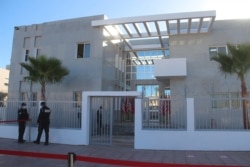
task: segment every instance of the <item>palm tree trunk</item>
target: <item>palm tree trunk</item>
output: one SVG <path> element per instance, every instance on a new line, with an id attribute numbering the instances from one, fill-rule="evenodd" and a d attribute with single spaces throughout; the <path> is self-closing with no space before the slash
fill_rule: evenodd
<path id="1" fill-rule="evenodd" d="M 46 84 L 41 84 L 41 101 L 46 101 L 45 92 L 46 92 L 45 85 Z"/>
<path id="2" fill-rule="evenodd" d="M 241 91 L 242 101 L 243 117 L 243 123 L 244 129 L 249 129 L 249 125 L 248 110 L 248 104 L 247 106 L 248 100 L 247 101 L 248 95 L 247 88 L 246 86 L 245 79 L 243 76 L 241 79 Z"/>

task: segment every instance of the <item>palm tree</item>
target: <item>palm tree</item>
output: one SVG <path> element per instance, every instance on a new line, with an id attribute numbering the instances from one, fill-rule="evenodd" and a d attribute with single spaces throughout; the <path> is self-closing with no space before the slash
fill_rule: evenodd
<path id="1" fill-rule="evenodd" d="M 248 129 L 250 128 L 249 124 L 248 111 L 247 103 L 248 93 L 245 79 L 247 74 L 250 70 L 250 44 L 242 44 L 235 46 L 237 45 L 230 44 L 228 43 L 227 45 L 229 52 L 226 56 L 226 54 L 218 53 L 219 54 L 211 59 L 219 63 L 219 68 L 227 77 L 227 74 L 231 75 L 236 74 L 239 79 L 240 79 L 241 83 L 241 93 L 242 101 L 243 117 L 243 121 L 244 129 Z"/>
<path id="2" fill-rule="evenodd" d="M 44 55 L 39 55 L 41 56 L 37 56 L 37 58 L 31 57 L 29 57 L 29 63 L 20 63 L 20 65 L 26 69 L 29 73 L 29 75 L 24 77 L 25 80 L 29 80 L 35 83 L 39 83 L 41 86 L 41 100 L 44 101 L 46 100 L 45 91 L 46 93 L 46 85 L 50 83 L 54 83 L 59 82 L 63 79 L 63 77 L 69 74 L 69 70 L 67 68 L 63 67 L 61 62 L 59 59 L 52 57 L 48 58 Z"/>

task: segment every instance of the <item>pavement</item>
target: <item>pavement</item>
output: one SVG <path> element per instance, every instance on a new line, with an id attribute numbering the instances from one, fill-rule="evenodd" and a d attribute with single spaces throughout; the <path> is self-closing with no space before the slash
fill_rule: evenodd
<path id="1" fill-rule="evenodd" d="M 47 147 L 43 143 L 35 144 L 32 142 L 18 143 L 17 140 L 12 139 L 0 138 L 0 166 L 3 167 L 113 167 L 132 166 L 155 167 L 159 166 L 174 167 L 220 167 L 224 166 L 233 167 L 250 167 L 250 151 L 195 151 L 153 150 L 148 150 L 134 149 L 132 145 L 115 144 L 111 146 L 89 145 L 90 146 L 78 145 L 67 145 L 50 143 Z M 68 162 L 69 155 L 76 154 L 76 160 L 73 164 L 72 160 L 70 165 Z"/>

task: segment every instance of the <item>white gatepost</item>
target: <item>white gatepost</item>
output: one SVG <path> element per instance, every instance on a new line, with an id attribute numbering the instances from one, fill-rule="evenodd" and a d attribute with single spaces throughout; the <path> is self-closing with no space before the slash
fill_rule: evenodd
<path id="1" fill-rule="evenodd" d="M 89 124 L 90 119 L 90 115 L 89 111 L 90 105 L 90 97 L 88 93 L 86 93 L 82 92 L 82 113 L 81 120 L 82 118 L 81 125 L 81 129 L 83 137 L 82 139 L 83 145 L 89 145 L 89 136 L 90 122 Z"/>
<path id="2" fill-rule="evenodd" d="M 187 100 L 187 131 L 194 131 L 195 127 L 195 121 L 194 106 L 194 98 L 189 98 L 185 99 Z"/>
<path id="3" fill-rule="evenodd" d="M 142 99 L 135 99 L 135 111 L 134 128 L 134 148 L 140 148 L 141 146 L 141 142 L 144 142 L 141 140 L 141 136 L 143 136 L 142 131 Z"/>
<path id="4" fill-rule="evenodd" d="M 89 145 L 90 143 L 90 105 L 90 101 L 91 97 L 141 97 L 141 92 L 133 91 L 84 91 L 86 92 L 82 92 L 82 116 L 81 133 L 82 141 L 81 139 L 83 145 Z"/>

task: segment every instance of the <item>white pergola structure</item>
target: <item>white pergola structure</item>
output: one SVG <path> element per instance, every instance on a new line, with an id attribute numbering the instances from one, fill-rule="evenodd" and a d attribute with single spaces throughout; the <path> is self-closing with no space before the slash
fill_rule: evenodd
<path id="1" fill-rule="evenodd" d="M 200 12 L 194 12 L 178 13 L 157 15 L 134 17 L 122 18 L 114 19 L 98 20 L 92 21 L 92 27 L 102 27 L 104 31 L 104 34 L 107 40 L 114 42 L 115 41 L 123 41 L 126 45 L 125 50 L 134 52 L 141 49 L 146 48 L 143 44 L 142 40 L 140 43 L 136 42 L 132 42 L 136 39 L 151 39 L 152 43 L 148 49 L 160 49 L 164 50 L 169 47 L 166 43 L 171 35 L 191 34 L 204 33 L 208 33 L 211 29 L 216 16 L 216 11 L 204 11 Z"/>

